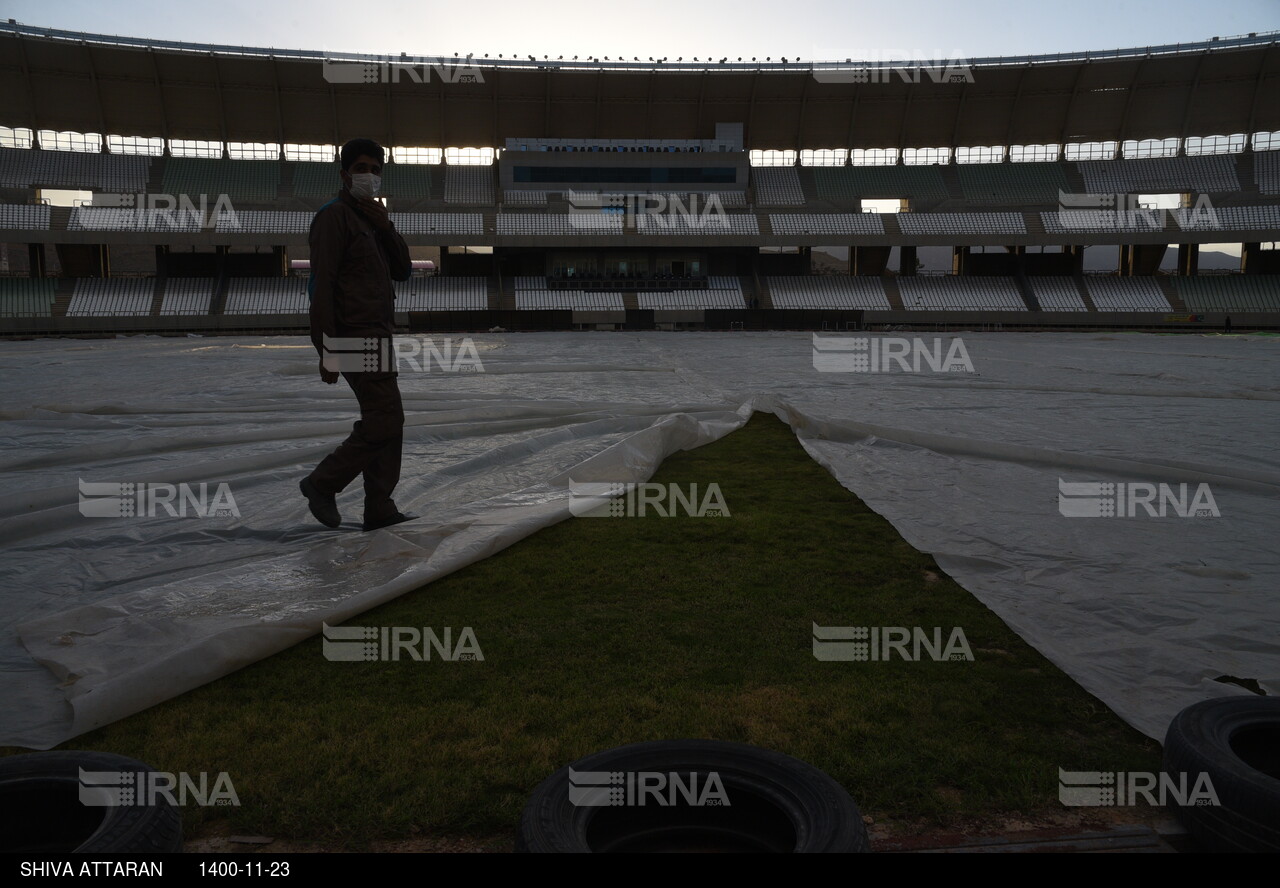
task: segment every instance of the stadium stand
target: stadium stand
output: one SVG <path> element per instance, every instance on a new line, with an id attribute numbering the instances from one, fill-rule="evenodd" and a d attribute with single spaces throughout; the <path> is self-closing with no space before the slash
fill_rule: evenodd
<path id="1" fill-rule="evenodd" d="M 884 234 L 883 222 L 879 213 L 835 214 L 776 213 L 768 215 L 774 234 L 818 234 L 851 235 Z"/>
<path id="2" fill-rule="evenodd" d="M 488 309 L 487 280 L 483 277 L 416 276 L 405 282 L 393 282 L 396 293 L 396 311 L 461 311 L 484 310 Z"/>
<path id="3" fill-rule="evenodd" d="M 818 198 L 823 200 L 848 201 L 863 199 L 907 199 L 928 204 L 948 199 L 948 191 L 939 168 L 931 165 L 911 166 L 883 166 L 814 167 L 813 172 Z"/>
<path id="4" fill-rule="evenodd" d="M 1260 193 L 1267 195 L 1280 195 L 1280 150 L 1272 150 L 1270 151 L 1257 153 L 1253 156 L 1255 180 Z"/>
<path id="5" fill-rule="evenodd" d="M 21 188 L 42 187 L 90 189 L 110 192 L 135 193 L 145 191 L 152 158 L 145 156 L 12 148 L 0 148 L 0 187 Z"/>
<path id="6" fill-rule="evenodd" d="M 402 234 L 483 234 L 483 213 L 391 213 L 390 217 L 397 230 Z"/>
<path id="7" fill-rule="evenodd" d="M 635 217 L 638 233 L 646 235 L 696 235 L 701 236 L 724 235 L 759 235 L 759 229 L 756 215 L 748 213 L 708 213 L 704 215 L 689 215 L 678 213 L 661 215 L 651 214 L 639 214 Z"/>
<path id="8" fill-rule="evenodd" d="M 46 205 L 0 204 L 0 228 L 13 229 L 48 230 L 50 225 L 50 207 Z"/>
<path id="9" fill-rule="evenodd" d="M 1119 277 L 1087 275 L 1085 279 L 1089 295 L 1098 311 L 1154 311 L 1169 312 L 1172 307 L 1154 279 L 1143 277 Z"/>
<path id="10" fill-rule="evenodd" d="M 1169 221 L 1165 212 L 1156 210 L 1065 209 L 1055 212 L 1040 212 L 1041 223 L 1046 233 L 1051 234 L 1086 231 L 1101 232 L 1105 231 L 1128 232 L 1148 232 L 1165 230 Z"/>
<path id="11" fill-rule="evenodd" d="M 51 317 L 56 293 L 56 281 L 46 278 L 32 278 L 4 277 L 0 280 L 0 317 Z"/>
<path id="12" fill-rule="evenodd" d="M 214 278 L 168 278 L 165 283 L 160 312 L 160 316 L 209 315 L 212 309 L 211 305 L 216 283 Z"/>
<path id="13" fill-rule="evenodd" d="M 1027 307 L 1011 278 L 971 276 L 933 275 L 934 276 L 900 276 L 897 281 L 904 307 L 909 310 L 980 310 L 1025 311 Z"/>
<path id="14" fill-rule="evenodd" d="M 552 192 L 529 190 L 508 190 L 503 191 L 503 203 L 516 205 L 539 206 L 545 206 Z"/>
<path id="15" fill-rule="evenodd" d="M 322 198 L 336 196 L 341 184 L 340 175 L 340 165 L 336 163 L 296 162 L 292 164 L 292 192 L 295 197 L 306 198 Z"/>
<path id="16" fill-rule="evenodd" d="M 588 212 L 565 214 L 530 213 L 498 213 L 497 218 L 497 234 L 502 235 L 542 235 L 623 234 L 623 220 L 621 214 Z"/>
<path id="17" fill-rule="evenodd" d="M 1236 172 L 1234 155 L 1205 155 L 1101 161 L 1083 161 L 1076 164 L 1089 193 L 1156 193 L 1185 191 L 1210 192 L 1239 192 L 1241 188 Z"/>
<path id="18" fill-rule="evenodd" d="M 310 306 L 306 278 L 232 278 L 229 282 L 224 315 L 276 314 L 309 314 Z"/>
<path id="19" fill-rule="evenodd" d="M 1258 311 L 1273 312 L 1280 311 L 1280 275 L 1249 275 L 1235 273 L 1193 276 L 1176 276 L 1171 278 L 1175 291 L 1189 310 L 1196 312 L 1213 312 L 1230 311 L 1241 312 Z"/>
<path id="20" fill-rule="evenodd" d="M 394 198 L 420 200 L 438 198 L 440 193 L 439 182 L 439 165 L 404 163 L 389 163 L 383 166 L 381 195 Z M 336 193 L 337 186 L 331 186 L 330 193 Z M 479 203 L 492 203 L 490 194 L 490 199 Z"/>
<path id="21" fill-rule="evenodd" d="M 589 292 L 569 290 L 523 289 L 517 288 L 515 292 L 516 306 L 518 310 L 558 310 L 625 311 L 623 294 L 614 292 Z"/>
<path id="22" fill-rule="evenodd" d="M 1048 276 L 1027 278 L 1042 311 L 1070 311 L 1083 312 L 1088 310 L 1084 302 L 1075 279 L 1070 277 Z"/>
<path id="23" fill-rule="evenodd" d="M 751 178 L 754 183 L 756 204 L 766 206 L 803 205 L 806 201 L 797 170 L 793 167 L 754 167 L 751 171 Z"/>
<path id="24" fill-rule="evenodd" d="M 101 231 L 128 231 L 166 233 L 197 233 L 203 230 L 206 219 L 198 209 L 183 208 L 165 209 L 143 209 L 80 206 L 73 208 L 68 221 L 68 230 Z"/>
<path id="25" fill-rule="evenodd" d="M 904 234 L 915 235 L 976 234 L 996 233 L 1017 234 L 1026 234 L 1025 225 L 1021 214 L 1012 212 L 994 213 L 974 213 L 957 212 L 953 213 L 897 213 L 898 223 Z"/>
<path id="26" fill-rule="evenodd" d="M 147 278 L 137 279 L 94 278 L 77 280 L 67 311 L 67 317 L 99 317 L 144 316 L 150 314 L 155 288 L 155 280 Z"/>
<path id="27" fill-rule="evenodd" d="M 836 275 L 816 275 L 812 276 L 771 276 L 766 279 L 774 308 L 783 309 L 848 309 L 889 310 L 890 306 L 879 278 Z"/>
<path id="28" fill-rule="evenodd" d="M 1172 213 L 1182 230 L 1235 230 L 1272 229 L 1280 233 L 1280 206 L 1267 206 L 1186 208 L 1173 210 Z"/>
<path id="29" fill-rule="evenodd" d="M 494 167 L 486 165 L 446 165 L 444 196 L 445 202 L 478 205 L 490 205 L 494 203 Z"/>
<path id="30" fill-rule="evenodd" d="M 311 212 L 301 211 L 264 211 L 242 210 L 232 214 L 221 214 L 217 217 L 216 228 L 218 232 L 266 233 L 307 233 L 315 214 Z"/>
<path id="31" fill-rule="evenodd" d="M 965 200 L 976 203 L 1027 204 L 1058 204 L 1060 192 L 1069 192 L 1071 189 L 1062 164 L 1055 162 L 1021 162 L 989 164 L 958 164 L 955 168 Z"/>
<path id="32" fill-rule="evenodd" d="M 281 174 L 281 164 L 276 161 L 170 157 L 165 162 L 162 181 L 162 192 L 171 195 L 187 195 L 194 201 L 200 195 L 208 195 L 207 202 L 212 208 L 218 195 L 226 195 L 233 200 L 268 202 L 277 200 Z"/>

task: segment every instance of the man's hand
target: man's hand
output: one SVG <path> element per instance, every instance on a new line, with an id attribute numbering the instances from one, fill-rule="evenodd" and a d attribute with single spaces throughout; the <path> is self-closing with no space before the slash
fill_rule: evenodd
<path id="1" fill-rule="evenodd" d="M 392 227 L 387 208 L 380 202 L 371 198 L 357 198 L 357 203 L 362 213 L 374 228 L 379 231 L 390 231 Z"/>
<path id="2" fill-rule="evenodd" d="M 323 357 L 320 361 L 319 369 L 321 380 L 327 384 L 335 384 L 339 378 L 339 373 L 336 371 L 329 371 L 324 365 Z"/>

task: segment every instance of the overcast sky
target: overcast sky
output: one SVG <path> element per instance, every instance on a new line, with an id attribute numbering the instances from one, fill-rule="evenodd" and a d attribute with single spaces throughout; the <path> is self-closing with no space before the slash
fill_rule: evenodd
<path id="1" fill-rule="evenodd" d="M 1073 0 L 1069 3 L 1001 0 L 822 0 L 783 2 L 748 0 L 558 0 L 544 3 L 495 0 L 480 3 L 391 0 L 363 4 L 330 0 L 229 0 L 200 3 L 151 0 L 0 0 L 0 16 L 35 26 L 190 42 L 411 55 L 599 56 L 772 57 L 819 59 L 912 57 L 934 59 L 1102 49 L 1186 42 L 1280 29 L 1280 0 Z"/>

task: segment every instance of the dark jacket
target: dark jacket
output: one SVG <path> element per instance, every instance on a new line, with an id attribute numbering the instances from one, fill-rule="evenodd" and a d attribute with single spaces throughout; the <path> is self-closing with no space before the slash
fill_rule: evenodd
<path id="1" fill-rule="evenodd" d="M 379 233 L 362 214 L 354 197 L 343 188 L 338 197 L 317 211 L 309 230 L 311 273 L 309 284 L 312 343 L 321 354 L 322 333 L 332 337 L 391 337 L 394 332 L 394 290 L 391 282 L 408 280 L 412 270 L 407 244 L 395 229 Z"/>

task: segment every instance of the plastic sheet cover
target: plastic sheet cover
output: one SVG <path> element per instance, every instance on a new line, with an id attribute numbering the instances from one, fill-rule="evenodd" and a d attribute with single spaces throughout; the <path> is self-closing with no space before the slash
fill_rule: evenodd
<path id="1" fill-rule="evenodd" d="M 569 517 L 569 481 L 646 481 L 666 456 L 731 434 L 757 409 L 788 421 L 809 454 L 1025 639 L 1133 726 L 1159 740 L 1176 711 L 1203 698 L 1249 692 L 1220 678 L 1252 679 L 1268 694 L 1280 693 L 1280 487 L 1275 441 L 1280 437 L 1280 339 L 1263 337 L 978 333 L 877 334 L 850 345 L 860 335 L 738 333 L 486 334 L 470 337 L 481 372 L 442 372 L 441 360 L 402 365 L 400 380 L 407 416 L 399 506 L 422 519 L 371 533 L 359 532 L 359 481 L 338 498 L 348 524 L 330 531 L 312 520 L 296 484 L 348 432 L 357 408 L 349 387 L 319 382 L 315 354 L 304 337 L 54 339 L 0 344 L 0 596 L 0 743 L 43 749 L 177 695 L 269 655 Z M 171 517 L 160 502 L 152 515 L 86 517 L 138 499 L 124 483 L 175 492 L 188 517 Z M 954 355 L 957 336 L 969 365 L 946 371 L 879 359 L 896 347 Z M 1122 495 L 1155 489 L 1155 516 Z M 851 348 L 876 359 L 858 365 L 839 356 Z"/>

